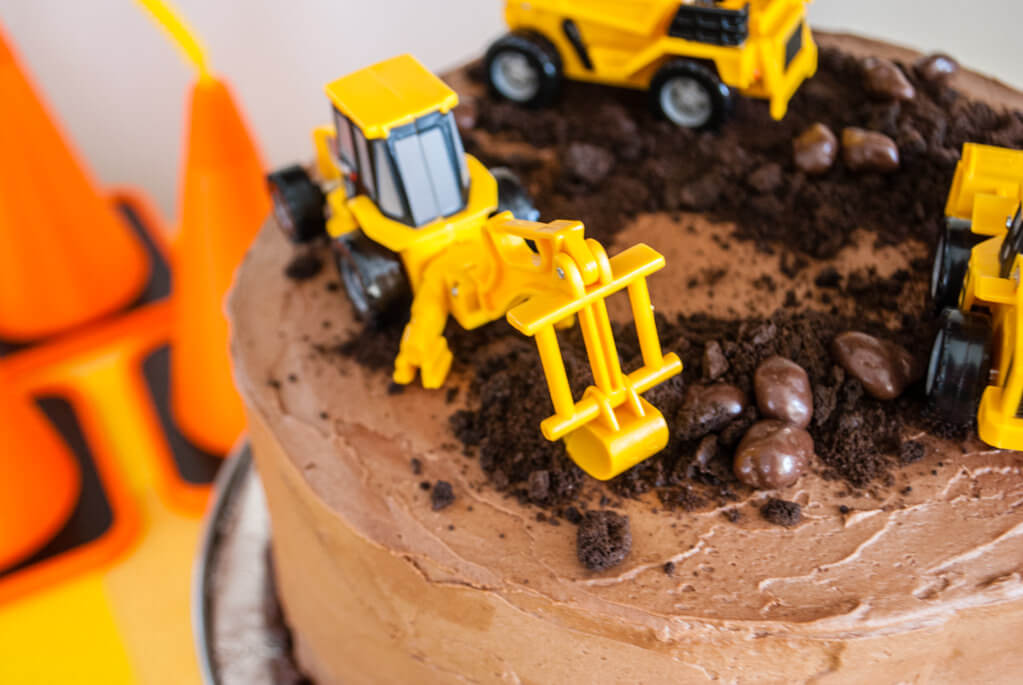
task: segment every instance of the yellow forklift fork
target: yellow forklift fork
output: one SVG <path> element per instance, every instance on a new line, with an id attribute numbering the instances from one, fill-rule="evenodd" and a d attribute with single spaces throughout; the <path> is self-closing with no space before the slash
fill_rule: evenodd
<path id="1" fill-rule="evenodd" d="M 667 422 L 658 410 L 640 396 L 644 391 L 681 372 L 682 363 L 675 353 L 662 354 L 645 277 L 665 266 L 664 257 L 645 244 L 636 245 L 610 259 L 598 241 L 582 239 L 582 227 L 576 222 L 555 222 L 540 228 L 536 235 L 518 234 L 535 240 L 542 256 L 551 258 L 554 271 L 563 288 L 531 297 L 508 312 L 507 319 L 519 332 L 535 338 L 549 388 L 555 413 L 540 424 L 545 437 L 551 441 L 564 438 L 569 455 L 582 469 L 597 479 L 608 480 L 664 448 L 668 440 Z M 577 314 L 594 380 L 578 402 L 574 400 L 554 327 Z M 627 288 L 644 366 L 628 374 L 623 373 L 606 306 L 605 298 Z"/>

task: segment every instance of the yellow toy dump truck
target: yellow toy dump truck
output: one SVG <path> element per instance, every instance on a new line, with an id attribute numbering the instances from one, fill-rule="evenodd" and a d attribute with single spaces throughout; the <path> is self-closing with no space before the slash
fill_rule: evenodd
<path id="1" fill-rule="evenodd" d="M 585 239 L 582 224 L 573 221 L 535 222 L 536 213 L 520 185 L 507 171 L 490 171 L 464 151 L 452 112 L 457 103 L 457 94 L 410 56 L 400 56 L 345 76 L 325 87 L 333 106 L 334 124 L 314 131 L 318 159 L 312 174 L 296 165 L 269 175 L 276 217 L 286 233 L 299 243 L 327 233 L 349 298 L 361 319 L 374 322 L 397 312 L 411 312 L 394 366 L 394 380 L 402 385 L 414 381 L 418 370 L 425 388 L 441 387 L 453 359 L 443 334 L 449 314 L 468 330 L 505 316 L 518 331 L 535 338 L 555 412 L 540 425 L 548 440 L 564 439 L 569 455 L 586 471 L 599 479 L 611 478 L 664 448 L 669 434 L 662 414 L 642 397 L 642 393 L 681 371 L 681 362 L 675 354 L 662 354 L 645 277 L 663 267 L 664 257 L 641 243 L 609 259 L 599 242 Z M 643 366 L 628 373 L 622 369 L 604 299 L 622 289 L 628 292 L 642 354 Z M 555 330 L 578 319 L 595 382 L 577 401 L 573 398 Z"/>
<path id="2" fill-rule="evenodd" d="M 932 348 L 926 380 L 927 393 L 935 409 L 947 419 L 965 423 L 976 416 L 980 438 L 994 447 L 1023 450 L 1023 338 L 1019 333 L 1023 328 L 1023 290 L 1020 286 L 1021 255 L 1023 251 L 1023 151 L 967 143 L 957 168 L 946 208 L 946 225 L 936 253 L 931 282 L 931 295 L 936 306 L 942 309 L 940 327 Z"/>
<path id="3" fill-rule="evenodd" d="M 650 91 L 651 106 L 674 124 L 690 128 L 708 128 L 722 123 L 732 110 L 732 92 L 769 100 L 771 117 L 781 119 L 799 85 L 817 71 L 817 49 L 805 17 L 807 0 L 628 0 L 506 0 L 505 19 L 511 32 L 490 46 L 484 63 L 491 91 L 514 102 L 531 106 L 547 105 L 558 93 L 562 78 Z"/>

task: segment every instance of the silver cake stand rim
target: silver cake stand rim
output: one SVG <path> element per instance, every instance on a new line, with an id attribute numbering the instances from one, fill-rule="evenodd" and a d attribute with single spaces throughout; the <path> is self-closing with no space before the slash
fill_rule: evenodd
<path id="1" fill-rule="evenodd" d="M 242 439 L 234 448 L 221 468 L 214 483 L 210 503 L 204 518 L 198 553 L 193 570 L 192 587 L 192 627 L 202 680 L 206 685 L 222 685 L 226 679 L 219 662 L 215 623 L 217 619 L 216 599 L 213 582 L 220 563 L 226 537 L 236 530 L 236 524 L 242 513 L 242 505 L 266 507 L 262 498 L 252 496 L 262 494 L 258 475 L 253 467 L 251 450 L 247 440 Z M 234 647 L 257 655 L 266 647 L 267 631 L 264 626 L 246 626 L 244 630 L 233 633 Z M 263 544 L 249 546 L 255 548 L 248 562 L 267 567 L 265 550 L 270 538 L 269 524 L 259 525 L 258 521 L 266 517 L 249 517 L 257 519 L 256 534 Z M 254 606 L 263 600 L 261 596 L 250 598 Z M 266 677 L 268 683 L 273 681 L 268 665 Z M 250 519 L 248 533 L 252 535 L 253 527 Z"/>

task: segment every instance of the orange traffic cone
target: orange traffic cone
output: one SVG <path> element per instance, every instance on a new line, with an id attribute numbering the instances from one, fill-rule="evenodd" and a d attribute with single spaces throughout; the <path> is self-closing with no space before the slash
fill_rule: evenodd
<path id="1" fill-rule="evenodd" d="M 24 396 L 16 398 L 8 394 L 0 394 L 0 571 L 26 558 L 44 546 L 62 527 L 74 509 L 81 486 L 81 474 L 73 457 L 54 431 Z"/>
<path id="2" fill-rule="evenodd" d="M 232 383 L 228 350 L 228 329 L 223 304 L 233 273 L 270 210 L 271 203 L 264 179 L 265 169 L 227 86 L 210 73 L 204 49 L 184 21 L 162 0 L 139 0 L 198 72 L 198 80 L 192 90 L 182 192 L 180 225 L 174 251 L 174 314 L 171 361 L 171 408 L 180 431 L 196 445 L 210 452 L 225 454 L 245 427 L 242 406 Z"/>
<path id="3" fill-rule="evenodd" d="M 149 261 L 143 246 L 97 187 L 69 148 L 10 50 L 0 29 L 0 91 L 4 100 L 0 110 L 0 338 L 25 342 L 61 332 L 114 311 L 130 303 L 140 292 L 148 279 Z"/>
<path id="4" fill-rule="evenodd" d="M 228 327 L 223 305 L 234 271 L 270 210 L 270 201 L 264 180 L 264 167 L 225 83 L 211 79 L 202 79 L 193 88 L 182 198 L 182 212 L 174 264 L 175 309 L 171 361 L 172 409 L 181 432 L 197 445 L 214 453 L 226 453 L 246 425 L 241 404 L 232 382 L 228 352 Z"/>

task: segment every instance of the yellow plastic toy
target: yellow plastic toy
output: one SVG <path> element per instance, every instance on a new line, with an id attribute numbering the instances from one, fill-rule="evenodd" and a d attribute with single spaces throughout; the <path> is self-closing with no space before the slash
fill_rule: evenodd
<path id="1" fill-rule="evenodd" d="M 505 17 L 511 33 L 492 44 L 486 56 L 486 74 L 492 91 L 514 102 L 534 106 L 546 105 L 557 95 L 562 78 L 650 91 L 652 108 L 674 123 L 687 128 L 708 128 L 720 124 L 732 110 L 732 89 L 748 97 L 768 99 L 772 118 L 781 119 L 786 113 L 789 101 L 803 81 L 817 72 L 817 49 L 805 16 L 807 0 L 686 0 L 506 0 Z"/>
<path id="2" fill-rule="evenodd" d="M 1023 151 L 966 143 L 955 176 L 946 207 L 946 228 L 938 247 L 932 274 L 931 291 L 935 306 L 943 308 L 940 328 L 933 345 L 927 376 L 927 392 L 935 408 L 945 417 L 961 423 L 977 417 L 979 437 L 987 443 L 998 448 L 1023 449 L 1023 366 L 1017 361 L 1023 358 L 1023 340 L 1017 333 L 1023 329 L 1023 291 L 1020 287 L 1021 255 L 1023 251 Z"/>
<path id="3" fill-rule="evenodd" d="M 299 165 L 269 175 L 277 220 L 294 241 L 312 240 L 325 231 L 330 237 L 344 285 L 359 317 L 372 323 L 412 307 L 394 367 L 394 381 L 410 384 L 419 372 L 425 388 L 441 387 L 453 360 L 443 333 L 449 314 L 468 330 L 505 316 L 516 329 L 536 340 L 555 411 L 541 425 L 549 440 L 564 439 L 570 456 L 586 471 L 598 479 L 609 479 L 664 448 L 669 435 L 664 417 L 640 394 L 682 370 L 677 355 L 662 353 L 645 278 L 665 265 L 663 257 L 645 244 L 636 245 L 609 259 L 599 242 L 585 239 L 583 225 L 575 221 L 535 222 L 536 213 L 518 182 L 506 169 L 489 170 L 464 151 L 451 111 L 457 103 L 457 95 L 411 56 L 400 56 L 366 68 L 327 85 L 326 91 L 334 107 L 334 125 L 315 130 L 316 180 Z M 643 366 L 627 374 L 621 367 L 605 303 L 607 296 L 627 289 L 642 352 Z M 595 381 L 577 402 L 572 396 L 555 330 L 578 318 Z"/>

